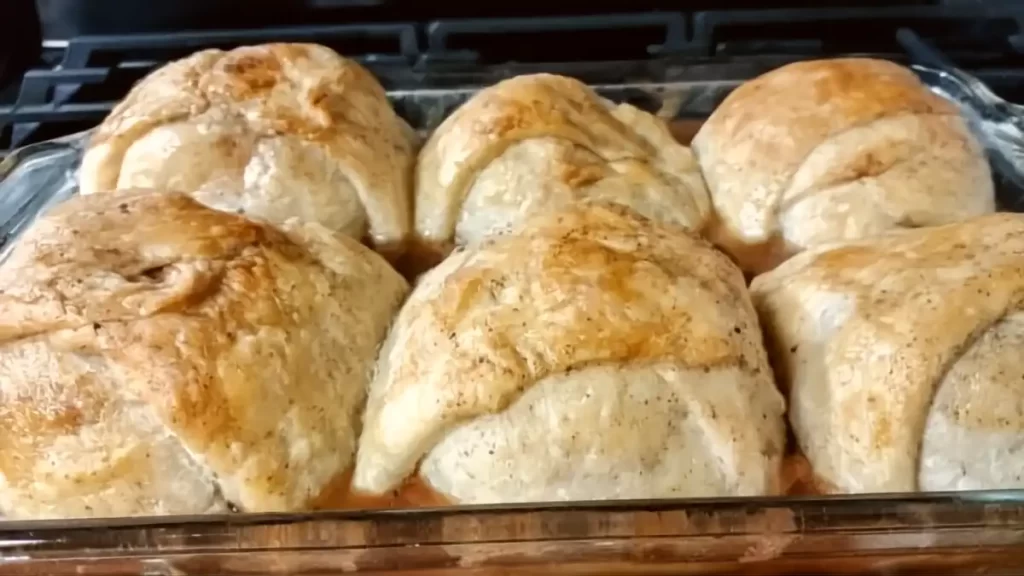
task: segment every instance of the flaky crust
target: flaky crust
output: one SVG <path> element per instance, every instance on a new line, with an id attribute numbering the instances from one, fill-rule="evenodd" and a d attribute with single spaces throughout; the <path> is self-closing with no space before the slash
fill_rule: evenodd
<path id="1" fill-rule="evenodd" d="M 662 120 L 628 105 L 615 105 L 599 97 L 590 88 L 574 79 L 546 74 L 518 76 L 481 91 L 444 121 L 420 151 L 416 175 L 416 233 L 424 244 L 441 252 L 509 229 L 533 212 L 549 210 L 587 198 L 621 203 L 649 217 L 699 230 L 710 212 L 710 203 L 692 152 L 675 141 Z"/>
<path id="2" fill-rule="evenodd" d="M 714 112 L 692 141 L 713 200 L 717 220 L 709 229 L 710 238 L 732 255 L 746 271 L 763 272 L 804 248 L 824 243 L 866 237 L 890 230 L 953 222 L 994 211 L 994 189 L 985 155 L 953 104 L 928 91 L 908 69 L 886 61 L 855 58 L 801 62 L 785 66 L 739 86 Z"/>
<path id="3" fill-rule="evenodd" d="M 307 44 L 266 44 L 227 51 L 205 50 L 160 68 L 136 85 L 98 128 L 84 156 L 79 182 L 83 194 L 122 188 L 141 187 L 188 191 L 203 203 L 222 210 L 247 214 L 279 223 L 295 217 L 359 238 L 368 235 L 373 244 L 388 255 L 400 251 L 411 227 L 411 187 L 414 146 L 412 130 L 392 111 L 382 87 L 366 69 L 322 46 Z"/>
<path id="4" fill-rule="evenodd" d="M 871 240 L 811 249 L 754 280 L 751 289 L 778 372 L 780 385 L 788 390 L 793 430 L 817 477 L 838 491 L 855 493 L 1024 487 L 1024 460 L 1018 448 L 1024 443 L 1024 360 L 1019 351 L 1024 343 L 1024 215 L 994 214 L 951 225 L 890 234 Z"/>
<path id="5" fill-rule="evenodd" d="M 423 462 L 421 472 L 433 487 L 458 502 L 483 502 L 772 493 L 775 489 L 784 436 L 782 400 L 772 383 L 758 324 L 740 272 L 726 257 L 683 229 L 656 224 L 620 206 L 582 204 L 558 213 L 532 216 L 515 234 L 497 236 L 454 254 L 420 279 L 383 346 L 370 392 L 353 482 L 355 489 L 375 493 L 395 488 Z"/>
<path id="6" fill-rule="evenodd" d="M 181 194 L 129 190 L 74 198 L 43 217 L 26 232 L 0 271 L 0 513 L 17 518 L 144 515 L 222 510 L 229 502 L 247 511 L 301 510 L 331 479 L 350 468 L 368 375 L 380 341 L 408 286 L 384 260 L 357 242 L 312 223 L 286 225 L 287 234 L 245 218 L 209 209 Z"/>

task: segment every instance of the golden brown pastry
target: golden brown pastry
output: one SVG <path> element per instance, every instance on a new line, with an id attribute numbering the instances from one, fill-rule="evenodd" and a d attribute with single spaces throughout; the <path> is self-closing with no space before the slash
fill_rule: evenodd
<path id="1" fill-rule="evenodd" d="M 820 480 L 834 491 L 851 493 L 1024 488 L 1024 304 L 1024 215 L 994 214 L 951 225 L 904 232 L 848 244 L 811 249 L 754 280 L 751 288 L 779 374 L 780 384 L 789 391 L 790 419 L 800 446 Z"/>
<path id="2" fill-rule="evenodd" d="M 366 69 L 324 47 L 310 44 L 269 44 L 226 51 L 206 50 L 162 67 L 136 85 L 96 131 L 85 154 L 79 178 L 82 194 L 123 188 L 142 187 L 187 191 L 205 205 L 280 223 L 296 216 L 361 239 L 367 235 L 374 245 L 387 254 L 399 251 L 411 228 L 411 173 L 414 160 L 413 133 L 391 108 L 381 85 Z"/>
<path id="3" fill-rule="evenodd" d="M 953 104 L 932 93 L 908 70 L 890 62 L 867 59 L 839 59 L 796 63 L 774 70 L 737 88 L 715 111 L 692 141 L 718 216 L 708 235 L 748 272 L 764 272 L 802 249 L 823 243 L 867 237 L 894 229 L 923 227 L 957 221 L 994 211 L 994 188 L 985 155 Z"/>
<path id="4" fill-rule="evenodd" d="M 725 256 L 682 228 L 657 224 L 620 206 L 583 204 L 555 213 L 532 216 L 517 233 L 494 237 L 455 253 L 421 278 L 383 345 L 370 392 L 353 480 L 354 490 L 377 494 L 396 488 L 413 474 L 453 503 L 482 503 L 771 494 L 777 492 L 784 437 L 783 400 L 773 384 L 756 316 L 739 270 Z"/>
<path id="5" fill-rule="evenodd" d="M 368 376 L 380 341 L 408 286 L 382 258 L 356 241 L 312 223 L 286 223 L 287 234 L 238 216 L 206 208 L 184 195 L 144 190 L 76 197 L 41 218 L 23 236 L 0 271 L 0 514 L 15 518 L 38 518 L 199 513 L 235 506 L 246 511 L 302 510 L 331 480 L 351 467 Z"/>
<path id="6" fill-rule="evenodd" d="M 417 165 L 415 199 L 415 230 L 422 243 L 444 254 L 453 244 L 462 245 L 510 229 L 531 213 L 551 210 L 585 198 L 621 203 L 644 215 L 699 230 L 710 211 L 710 202 L 692 152 L 675 141 L 663 121 L 628 104 L 616 105 L 598 96 L 587 86 L 571 78 L 545 74 L 518 76 L 481 91 L 443 122 L 422 149 Z"/>

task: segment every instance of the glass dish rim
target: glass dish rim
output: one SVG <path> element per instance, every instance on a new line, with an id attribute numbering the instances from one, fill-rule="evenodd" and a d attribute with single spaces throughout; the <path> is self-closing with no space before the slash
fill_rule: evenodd
<path id="1" fill-rule="evenodd" d="M 823 562 L 870 562 L 879 567 L 907 561 L 980 562 L 1021 561 L 1013 566 L 1024 568 L 1024 490 L 922 494 L 577 502 L 383 510 L 341 510 L 300 513 L 149 517 L 106 519 L 0 521 L 0 574 L 22 574 L 36 566 L 62 574 L 90 565 L 100 568 L 132 566 L 125 573 L 152 573 L 154 563 L 159 574 L 189 573 L 185 566 L 215 567 L 217 574 L 249 574 L 255 568 L 266 573 L 323 573 L 295 567 L 354 566 L 354 570 L 377 571 L 386 568 L 409 571 L 463 568 L 536 569 L 559 562 L 590 563 L 623 563 L 632 570 L 681 566 L 714 568 L 721 565 L 775 567 L 821 566 Z"/>

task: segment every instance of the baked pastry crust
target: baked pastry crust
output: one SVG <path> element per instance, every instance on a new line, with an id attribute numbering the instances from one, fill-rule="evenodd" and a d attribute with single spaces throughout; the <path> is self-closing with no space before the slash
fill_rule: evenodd
<path id="1" fill-rule="evenodd" d="M 737 260 L 746 272 L 765 272 L 801 249 L 824 243 L 869 237 L 889 230 L 951 223 L 994 211 L 994 187 L 985 154 L 953 104 L 930 92 L 911 71 L 889 61 L 849 58 L 794 63 L 775 70 L 737 87 L 713 113 L 692 141 L 709 188 L 717 219 L 708 229 L 709 237 Z"/>
<path id="2" fill-rule="evenodd" d="M 382 347 L 368 402 L 353 481 L 354 489 L 376 494 L 392 489 L 416 474 L 451 501 L 468 503 L 775 494 L 785 439 L 782 398 L 774 387 L 758 324 L 741 272 L 722 254 L 682 228 L 658 224 L 620 206 L 584 203 L 555 213 L 534 215 L 514 234 L 496 236 L 457 252 L 420 279 Z"/>
<path id="3" fill-rule="evenodd" d="M 375 247 L 390 256 L 401 250 L 410 231 L 412 167 L 415 159 L 414 133 L 393 111 L 379 82 L 363 67 L 323 46 L 308 44 L 266 44 L 227 51 L 205 50 L 160 68 L 138 83 L 97 129 L 87 148 L 79 175 L 82 194 L 124 188 L 140 187 L 186 191 L 208 206 L 280 223 L 295 217 L 362 239 L 366 235 Z"/>
<path id="4" fill-rule="evenodd" d="M 556 209 L 584 199 L 617 202 L 654 219 L 700 230 L 710 212 L 710 202 L 693 154 L 674 139 L 663 121 L 628 104 L 616 105 L 602 98 L 578 80 L 555 75 L 541 74 L 515 77 L 480 91 L 442 123 L 420 151 L 416 175 L 415 232 L 424 246 L 444 254 L 454 245 L 463 245 L 508 230 L 533 213 Z"/>
<path id="5" fill-rule="evenodd" d="M 146 191 L 124 191 L 73 198 L 39 219 L 20 240 L 0 269 L 0 512 L 11 518 L 109 517 L 223 511 L 230 503 L 247 512 L 302 510 L 333 478 L 349 470 L 356 446 L 359 414 L 377 347 L 408 288 L 406 282 L 381 257 L 354 240 L 312 223 L 285 223 L 286 232 L 238 216 L 206 208 L 183 194 Z"/>
<path id="6" fill-rule="evenodd" d="M 800 447 L 823 484 L 838 492 L 858 493 L 1013 488 L 1024 488 L 1024 458 L 1019 447 L 1024 444 L 1024 357 L 1019 353 L 1024 342 L 1024 215 L 996 214 L 948 225 L 890 234 L 851 243 L 810 249 L 754 280 L 750 290 L 762 319 L 780 385 L 788 392 L 791 423 Z"/>

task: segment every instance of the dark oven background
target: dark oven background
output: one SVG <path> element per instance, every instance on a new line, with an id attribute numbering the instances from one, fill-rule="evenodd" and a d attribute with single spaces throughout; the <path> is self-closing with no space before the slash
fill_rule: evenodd
<path id="1" fill-rule="evenodd" d="M 663 76 L 666 69 L 731 60 L 778 62 L 853 53 L 903 59 L 895 34 L 900 27 L 910 27 L 1008 99 L 1024 103 L 1024 1 L 1004 0 L 766 2 L 762 0 L 734 1 L 659 2 L 647 0 L 575 2 L 520 0 L 513 2 L 425 2 L 409 0 L 5 0 L 0 21 L 0 156 L 12 148 L 84 130 L 96 124 L 139 78 L 161 64 L 197 50 L 271 41 L 301 41 L 322 43 L 364 63 L 392 90 L 434 86 L 445 87 L 492 82 L 516 73 L 547 70 L 602 83 Z"/>

